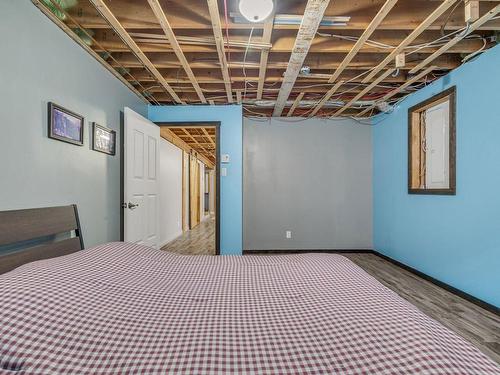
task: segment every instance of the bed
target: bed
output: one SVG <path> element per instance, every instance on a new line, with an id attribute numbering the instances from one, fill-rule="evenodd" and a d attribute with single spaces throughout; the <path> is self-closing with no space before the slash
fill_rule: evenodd
<path id="1" fill-rule="evenodd" d="M 324 374 L 500 374 L 500 367 L 466 341 L 424 314 L 344 257 L 332 254 L 301 254 L 274 256 L 189 256 L 177 255 L 134 244 L 115 242 L 53 258 L 26 263 L 0 276 L 0 374 Z"/>

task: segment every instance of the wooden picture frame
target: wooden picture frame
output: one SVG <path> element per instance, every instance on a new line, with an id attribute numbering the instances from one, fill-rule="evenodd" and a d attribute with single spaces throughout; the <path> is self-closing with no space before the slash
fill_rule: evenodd
<path id="1" fill-rule="evenodd" d="M 84 117 L 52 102 L 48 102 L 48 137 L 56 140 L 80 146 L 83 146 L 84 142 Z"/>
<path id="2" fill-rule="evenodd" d="M 454 86 L 408 109 L 408 194 L 446 195 L 456 195 L 456 86 Z M 415 127 L 418 127 L 417 121 L 420 114 L 430 108 L 446 101 L 449 102 L 449 119 L 448 168 L 448 188 L 415 188 L 415 180 L 418 179 L 417 174 L 418 155 L 414 155 L 415 151 L 415 144 L 419 142 L 420 138 L 414 134 Z M 420 177 L 423 174 L 419 173 Z"/>
<path id="3" fill-rule="evenodd" d="M 116 131 L 106 127 L 93 122 L 92 125 L 93 129 L 92 144 L 92 149 L 99 152 L 114 156 L 116 153 Z"/>

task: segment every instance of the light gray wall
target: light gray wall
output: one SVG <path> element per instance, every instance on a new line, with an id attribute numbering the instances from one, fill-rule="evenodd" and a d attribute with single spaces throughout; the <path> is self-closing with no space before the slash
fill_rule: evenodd
<path id="1" fill-rule="evenodd" d="M 303 121 L 296 119 L 284 119 L 260 120 L 244 119 L 244 250 L 293 249 L 372 249 L 372 161 L 371 128 L 349 120 L 330 121 L 319 119 L 310 119 Z M 285 239 L 286 230 L 292 230 L 292 239 Z"/>
<path id="2" fill-rule="evenodd" d="M 0 65 L 0 210 L 71 204 L 78 204 L 86 247 L 119 239 L 120 171 L 119 153 L 115 156 L 110 156 L 90 150 L 90 122 L 94 121 L 119 131 L 121 111 L 125 105 L 144 114 L 147 109 L 137 97 L 46 17 L 28 0 L 1 0 L 0 5 L 0 33 L 3 37 Z M 80 147 L 47 138 L 47 101 L 52 101 L 85 116 L 84 146 Z"/>

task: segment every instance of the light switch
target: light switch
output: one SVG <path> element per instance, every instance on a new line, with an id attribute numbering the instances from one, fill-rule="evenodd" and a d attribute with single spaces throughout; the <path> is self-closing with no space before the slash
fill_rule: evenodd
<path id="1" fill-rule="evenodd" d="M 221 168 L 221 176 L 225 176 L 223 177 L 227 176 L 227 168 Z"/>
<path id="2" fill-rule="evenodd" d="M 222 154 L 221 157 L 221 162 L 224 163 L 229 163 L 230 161 L 230 155 L 228 154 Z"/>

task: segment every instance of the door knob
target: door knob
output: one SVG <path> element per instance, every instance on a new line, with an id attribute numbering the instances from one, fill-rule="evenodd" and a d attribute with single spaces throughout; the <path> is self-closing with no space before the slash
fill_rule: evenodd
<path id="1" fill-rule="evenodd" d="M 128 208 L 132 210 L 138 207 L 140 205 L 138 204 L 134 204 L 130 202 L 128 204 Z"/>

